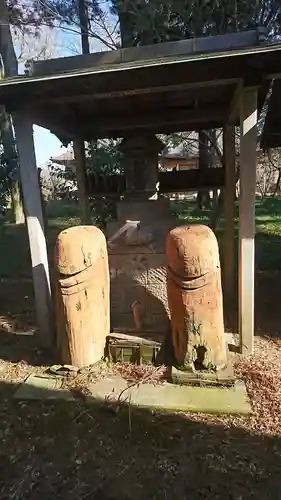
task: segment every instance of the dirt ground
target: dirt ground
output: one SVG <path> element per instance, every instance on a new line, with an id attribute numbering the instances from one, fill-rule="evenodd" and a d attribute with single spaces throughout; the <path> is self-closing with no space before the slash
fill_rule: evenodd
<path id="1" fill-rule="evenodd" d="M 14 401 L 11 397 L 19 382 L 32 372 L 44 370 L 47 364 L 55 361 L 51 354 L 39 350 L 32 334 L 36 328 L 33 312 L 32 284 L 27 281 L 4 281 L 0 283 L 0 391 L 1 395 L 0 418 L 0 500 L 36 500 L 40 499 L 95 500 L 164 500 L 173 498 L 194 499 L 258 499 L 279 500 L 281 496 L 281 356 L 279 291 L 281 286 L 281 273 L 258 273 L 257 279 L 256 316 L 257 332 L 254 356 L 244 359 L 237 354 L 235 366 L 237 375 L 245 381 L 253 406 L 253 414 L 249 417 L 220 417 L 196 414 L 163 415 L 141 410 L 132 412 L 129 423 L 128 409 L 122 408 L 117 412 L 109 408 L 70 402 L 52 403 L 34 402 L 30 403 Z"/>

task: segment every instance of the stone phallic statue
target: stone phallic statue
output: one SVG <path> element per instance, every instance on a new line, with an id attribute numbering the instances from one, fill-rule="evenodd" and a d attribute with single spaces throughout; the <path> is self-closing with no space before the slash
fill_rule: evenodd
<path id="1" fill-rule="evenodd" d="M 203 225 L 180 226 L 169 232 L 166 239 L 167 274 L 167 288 L 168 300 L 171 317 L 172 340 L 175 359 L 178 367 L 184 369 L 217 371 L 223 369 L 227 364 L 227 352 L 224 337 L 223 306 L 222 300 L 221 277 L 218 245 L 215 235 L 209 227 Z"/>

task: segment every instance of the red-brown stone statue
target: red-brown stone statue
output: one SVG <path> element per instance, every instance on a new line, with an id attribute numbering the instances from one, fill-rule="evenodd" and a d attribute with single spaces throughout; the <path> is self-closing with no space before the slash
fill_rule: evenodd
<path id="1" fill-rule="evenodd" d="M 179 226 L 169 232 L 166 239 L 167 273 L 167 288 L 168 300 L 171 317 L 172 340 L 175 360 L 178 367 L 192 369 L 216 371 L 224 368 L 227 363 L 227 352 L 224 337 L 223 307 L 222 300 L 221 277 L 218 245 L 215 235 L 209 227 L 202 225 Z"/>

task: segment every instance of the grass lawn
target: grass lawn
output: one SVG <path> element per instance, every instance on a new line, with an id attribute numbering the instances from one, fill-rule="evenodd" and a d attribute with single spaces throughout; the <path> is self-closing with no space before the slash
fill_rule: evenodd
<path id="1" fill-rule="evenodd" d="M 255 209 L 256 211 L 256 270 L 263 271 L 281 270 L 281 198 L 277 198 L 273 199 L 269 198 L 262 201 L 257 201 Z M 177 202 L 174 207 L 174 211 L 183 223 L 203 223 L 208 224 L 210 219 L 210 210 L 205 210 L 199 211 L 196 206 L 195 202 L 189 202 L 189 204 Z M 218 236 L 219 242 L 222 242 L 224 222 L 223 218 L 218 225 Z M 237 246 L 238 228 L 238 204 L 235 205 L 236 246 Z"/>
<path id="2" fill-rule="evenodd" d="M 28 238 L 27 231 L 25 225 L 15 225 L 8 221 L 0 224 L 0 277 L 17 279 L 23 277 L 31 277 L 31 267 Z M 47 238 L 49 255 L 51 261 L 53 256 L 56 238 L 59 232 L 64 229 L 81 223 L 78 216 L 78 208 L 75 203 L 71 204 L 62 202 L 55 202 L 47 208 L 47 216 L 48 220 L 47 231 Z"/>
<path id="3" fill-rule="evenodd" d="M 256 202 L 256 268 L 259 270 L 281 270 L 281 198 L 277 198 Z M 31 269 L 27 231 L 24 225 L 15 225 L 8 221 L 0 224 L 0 277 L 17 279 L 21 277 L 31 277 Z M 79 224 L 78 206 L 74 203 L 54 202 L 47 209 L 48 226 L 47 227 L 47 239 L 50 261 L 52 261 L 56 237 L 60 231 L 68 227 Z M 199 211 L 196 207 L 195 202 L 190 201 L 188 202 L 174 202 L 172 205 L 173 210 L 182 223 L 203 223 L 208 224 L 210 217 L 210 210 L 205 210 Z M 224 221 L 222 220 L 219 225 L 218 232 L 218 237 L 220 241 L 223 234 L 223 225 Z M 236 230 L 238 221 L 238 209 L 236 205 Z"/>
<path id="4" fill-rule="evenodd" d="M 21 278 L 30 276 L 28 244 L 25 228 L 3 223 L 0 229 L 0 301 L 0 390 L 1 397 L 0 416 L 0 499 L 27 500 L 148 500 L 169 500 L 173 498 L 190 499 L 281 500 L 281 342 L 280 338 L 281 312 L 279 297 L 281 286 L 281 199 L 257 202 L 256 209 L 257 234 L 256 239 L 257 286 L 256 291 L 256 332 L 255 355 L 246 359 L 238 355 L 235 360 L 236 375 L 245 381 L 252 402 L 253 412 L 250 417 L 221 417 L 197 414 L 166 415 L 144 411 L 134 411 L 129 415 L 127 409 L 123 408 L 116 412 L 104 407 L 86 405 L 82 398 L 80 403 L 37 403 L 16 402 L 11 397 L 18 383 L 30 373 L 41 371 L 50 360 L 38 349 L 32 336 L 12 335 L 34 327 L 32 283 Z M 58 203 L 48 209 L 48 245 L 51 257 L 56 236 L 60 230 L 78 223 L 77 207 Z M 179 203 L 173 207 L 183 222 L 208 222 L 210 213 L 198 213 L 194 203 Z M 219 240 L 223 229 L 223 220 L 218 233 Z"/>

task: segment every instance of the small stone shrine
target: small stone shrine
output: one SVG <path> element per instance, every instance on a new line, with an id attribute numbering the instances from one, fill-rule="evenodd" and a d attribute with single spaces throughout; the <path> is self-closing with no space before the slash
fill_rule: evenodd
<path id="1" fill-rule="evenodd" d="M 167 232 L 176 224 L 169 210 L 169 200 L 158 195 L 158 156 L 164 145 L 154 134 L 146 136 L 134 136 L 124 139 L 121 145 L 126 183 L 126 191 L 123 199 L 117 205 L 117 221 L 108 225 L 108 247 L 111 284 L 111 325 L 113 329 L 131 329 L 153 331 L 163 333 L 167 330 L 169 319 L 166 285 L 166 271 L 165 238 Z"/>

